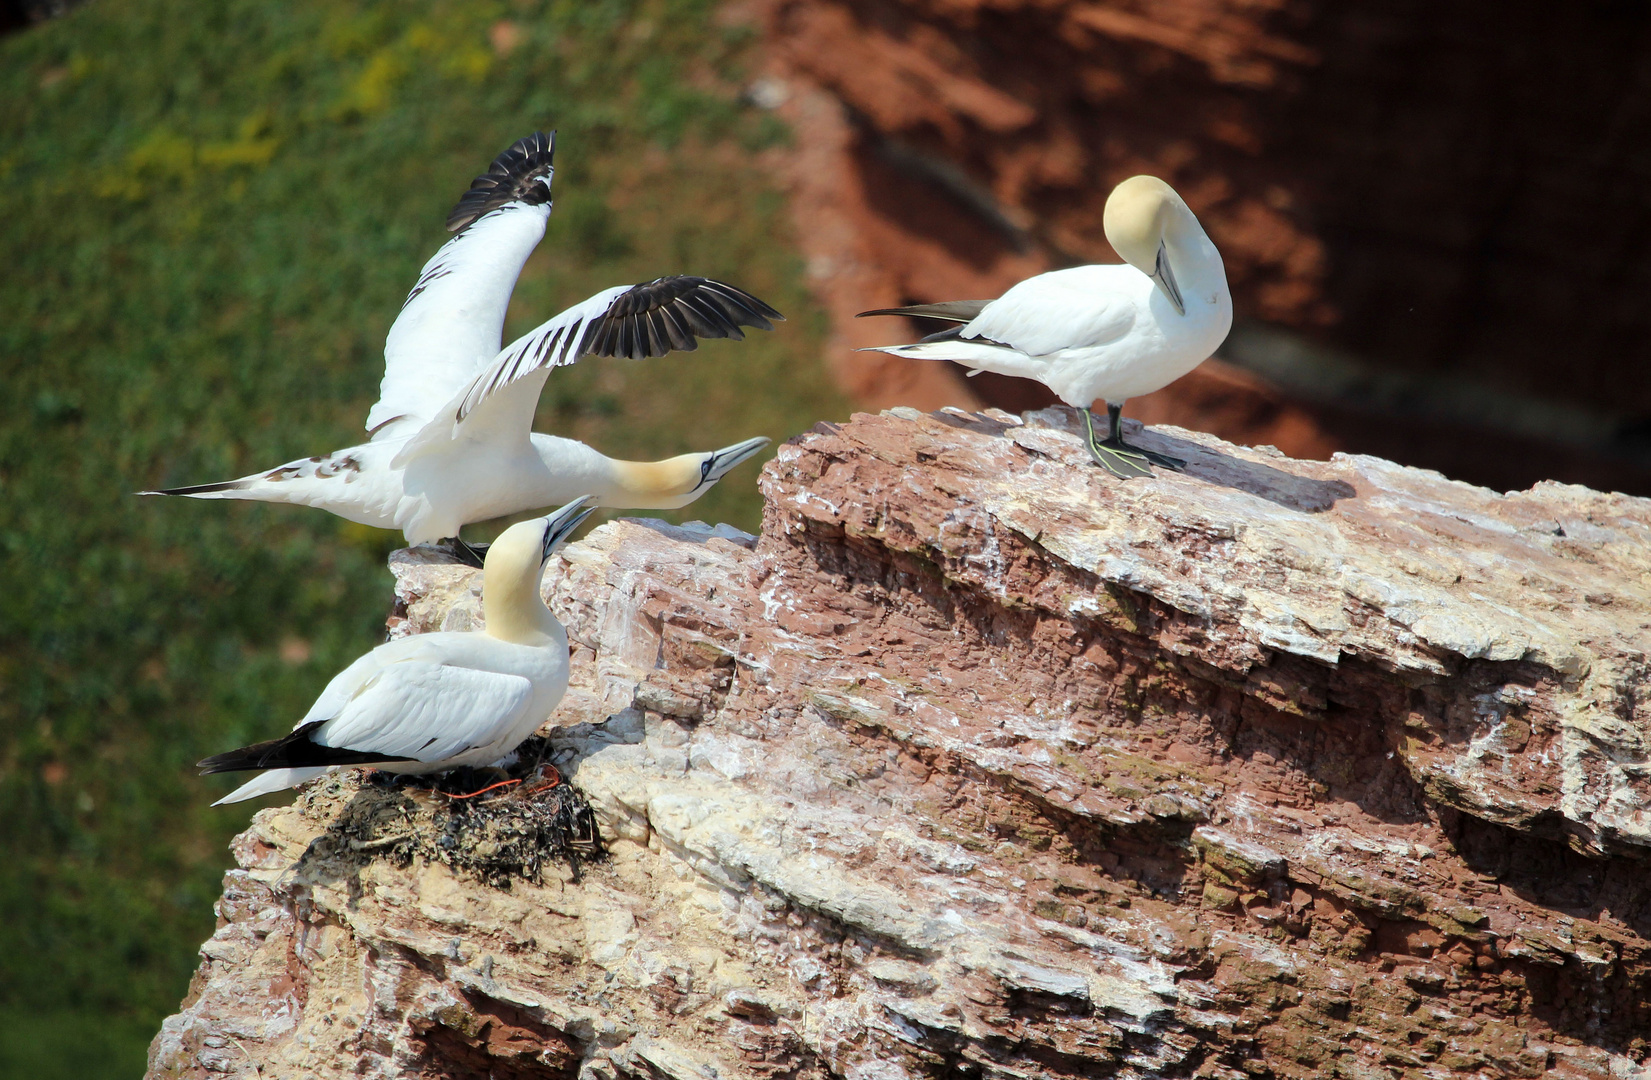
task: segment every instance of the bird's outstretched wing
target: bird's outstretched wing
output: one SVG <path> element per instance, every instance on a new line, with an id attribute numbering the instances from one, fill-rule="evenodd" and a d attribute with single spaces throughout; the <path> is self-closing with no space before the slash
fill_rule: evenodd
<path id="1" fill-rule="evenodd" d="M 427 450 L 455 438 L 459 427 L 480 411 L 489 411 L 488 426 L 519 428 L 525 438 L 542 380 L 530 377 L 590 355 L 638 359 L 697 349 L 699 338 L 744 338 L 741 326 L 769 330 L 784 316 L 761 300 L 733 286 L 706 278 L 680 275 L 660 278 L 643 284 L 610 288 L 564 311 L 507 346 L 430 420 L 398 453 L 391 465 L 398 467 Z"/>
<path id="2" fill-rule="evenodd" d="M 499 351 L 506 308 L 524 262 L 542 237 L 550 212 L 555 134 L 535 133 L 516 142 L 496 159 L 488 172 L 476 178 L 448 217 L 448 229 L 458 231 L 423 268 L 385 342 L 386 369 L 379 399 L 369 412 L 366 425 L 374 437 L 415 430 L 425 423 Z"/>

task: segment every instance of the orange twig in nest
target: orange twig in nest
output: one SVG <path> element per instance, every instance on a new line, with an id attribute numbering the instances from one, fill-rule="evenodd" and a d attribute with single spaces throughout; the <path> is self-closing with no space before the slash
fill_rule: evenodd
<path id="1" fill-rule="evenodd" d="M 543 791 L 552 789 L 560 785 L 562 778 L 558 770 L 553 766 L 548 766 L 549 772 L 552 778 L 549 782 L 528 790 L 526 794 L 535 794 Z"/>
<path id="2" fill-rule="evenodd" d="M 473 798 L 492 790 L 521 783 L 521 779 L 510 779 L 495 783 L 471 793 L 465 794 L 447 794 L 448 798 L 456 800 Z"/>

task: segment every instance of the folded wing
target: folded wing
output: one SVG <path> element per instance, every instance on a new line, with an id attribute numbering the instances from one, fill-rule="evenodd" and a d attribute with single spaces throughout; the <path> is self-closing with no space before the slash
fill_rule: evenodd
<path id="1" fill-rule="evenodd" d="M 369 680 L 338 715 L 315 732 L 313 740 L 327 746 L 427 762 L 443 762 L 475 749 L 497 745 L 522 724 L 523 711 L 532 699 L 532 684 L 526 677 L 412 659 L 386 667 L 376 678 Z"/>
<path id="2" fill-rule="evenodd" d="M 418 429 L 446 404 L 499 351 L 506 309 L 521 268 L 543 235 L 550 211 L 555 134 L 536 133 L 518 141 L 497 158 L 488 172 L 477 178 L 449 215 L 448 228 L 459 232 L 424 267 L 388 335 L 385 350 L 386 368 L 379 399 L 369 412 L 366 425 L 374 437 Z"/>
<path id="3" fill-rule="evenodd" d="M 1095 347 L 1119 339 L 1131 329 L 1139 311 L 1129 295 L 1109 286 L 1108 276 L 1116 269 L 1131 270 L 1127 267 L 1095 266 L 1048 273 L 1020 283 L 982 309 L 979 314 L 957 331 L 957 340 L 981 339 L 1006 346 L 1030 357 L 1048 356 L 1065 349 Z"/>
<path id="4" fill-rule="evenodd" d="M 443 663 L 440 645 L 421 635 L 386 644 L 359 658 L 333 679 L 289 735 L 207 758 L 198 764 L 205 774 L 256 769 L 364 764 L 399 761 L 440 762 L 499 740 L 523 719 L 522 712 L 532 697 L 532 684 L 524 677 Z"/>

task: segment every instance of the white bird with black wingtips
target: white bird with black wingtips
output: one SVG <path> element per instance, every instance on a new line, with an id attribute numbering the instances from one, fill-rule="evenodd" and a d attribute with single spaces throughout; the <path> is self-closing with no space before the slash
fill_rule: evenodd
<path id="1" fill-rule="evenodd" d="M 483 571 L 484 630 L 477 632 L 432 632 L 381 644 L 335 676 L 289 735 L 204 759 L 199 764 L 204 774 L 267 769 L 213 805 L 237 802 L 300 785 L 336 768 L 367 765 L 386 772 L 421 775 L 467 766 L 485 766 L 503 759 L 547 720 L 566 692 L 569 670 L 567 633 L 540 597 L 540 580 L 549 557 L 592 511 L 582 497 L 544 518 L 513 524 L 488 548 Z"/>
<path id="2" fill-rule="evenodd" d="M 1156 391 L 1200 365 L 1226 339 L 1234 314 L 1221 256 L 1181 197 L 1164 180 L 1138 175 L 1119 184 L 1108 198 L 1103 215 L 1104 234 L 1126 264 L 1092 265 L 1048 272 L 1020 282 L 993 301 L 956 301 L 868 311 L 862 315 L 902 315 L 940 319 L 962 324 L 913 344 L 869 350 L 918 359 L 952 360 L 971 369 L 1038 380 L 1085 416 L 1089 450 L 1095 462 L 1121 478 L 1151 475 L 1148 463 L 1179 469 L 1184 461 L 1124 443 L 1121 436 L 1121 410 L 1126 399 Z M 1099 398 L 1108 402 L 1109 436 L 1098 440 L 1090 407 Z"/>
<path id="3" fill-rule="evenodd" d="M 456 234 L 425 266 L 387 337 L 381 396 L 366 418 L 369 442 L 223 482 L 142 492 L 198 498 L 248 500 L 316 506 L 360 524 L 402 531 L 411 545 L 450 539 L 461 558 L 479 564 L 480 554 L 458 538 L 465 524 L 552 506 L 588 493 L 596 506 L 629 509 L 672 509 L 687 505 L 769 442 L 757 437 L 717 450 L 644 463 L 609 458 L 584 443 L 530 431 L 537 401 L 550 370 L 589 355 L 637 359 L 696 349 L 700 338 L 743 338 L 742 326 L 770 330 L 780 313 L 733 285 L 682 275 L 605 290 L 559 314 L 501 350 L 502 327 L 514 282 L 543 234 L 551 211 L 554 135 L 536 133 L 513 144 L 470 187 L 447 219 Z"/>

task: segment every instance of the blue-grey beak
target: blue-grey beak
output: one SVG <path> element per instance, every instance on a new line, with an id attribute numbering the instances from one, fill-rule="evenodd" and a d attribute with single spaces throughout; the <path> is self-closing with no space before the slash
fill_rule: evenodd
<path id="1" fill-rule="evenodd" d="M 1162 289 L 1179 314 L 1185 315 L 1185 305 L 1172 270 L 1165 245 L 1161 240 L 1156 259 L 1155 272 L 1150 276 Z"/>
<path id="2" fill-rule="evenodd" d="M 767 437 L 755 437 L 708 454 L 701 466 L 701 477 L 699 483 L 694 490 L 701 490 L 720 480 L 725 474 L 744 461 L 766 448 L 770 441 Z"/>
<path id="3" fill-rule="evenodd" d="M 595 506 L 587 506 L 593 499 L 587 495 L 570 502 L 546 517 L 542 551 L 542 561 L 546 561 L 554 552 L 578 527 L 595 510 Z"/>

